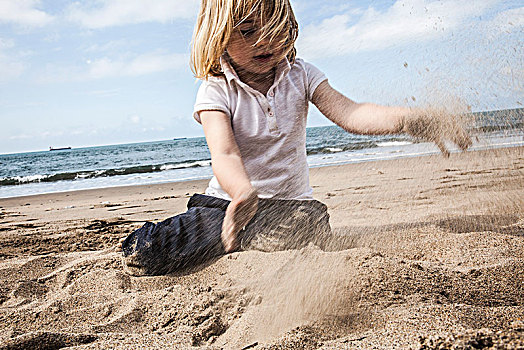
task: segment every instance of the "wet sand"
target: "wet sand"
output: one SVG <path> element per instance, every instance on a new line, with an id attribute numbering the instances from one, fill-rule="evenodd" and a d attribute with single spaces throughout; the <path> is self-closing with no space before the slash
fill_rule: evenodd
<path id="1" fill-rule="evenodd" d="M 311 181 L 315 198 L 327 204 L 336 237 L 325 252 L 311 245 L 304 249 L 269 253 L 250 251 L 233 253 L 190 271 L 168 276 L 134 277 L 125 274 L 121 266 L 119 241 L 147 221 L 159 221 L 183 211 L 190 195 L 205 190 L 206 181 L 102 189 L 4 199 L 0 199 L 0 329 L 0 349 L 39 349 L 71 347 L 77 349 L 186 349 L 190 348 L 233 349 L 450 349 L 454 346 L 509 349 L 524 348 L 524 151 L 523 147 L 453 154 L 449 159 L 433 156 L 311 169 Z"/>

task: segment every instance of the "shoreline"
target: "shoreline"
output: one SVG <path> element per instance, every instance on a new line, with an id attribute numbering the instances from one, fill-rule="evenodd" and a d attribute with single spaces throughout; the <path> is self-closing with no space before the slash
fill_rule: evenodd
<path id="1" fill-rule="evenodd" d="M 17 180 L 13 178 L 4 178 L 5 181 L 12 180 L 20 181 L 18 184 L 0 186 L 0 200 L 10 198 L 42 194 L 55 193 L 93 189 L 147 185 L 167 184 L 177 182 L 208 180 L 212 177 L 212 171 L 210 166 L 200 165 L 195 167 L 185 167 L 165 170 L 157 172 L 146 173 L 146 179 L 139 173 L 131 173 L 124 175 L 116 175 L 88 177 L 84 171 L 74 171 L 70 173 L 50 175 L 38 175 L 23 177 Z M 422 157 L 441 154 L 432 143 L 395 142 L 385 142 L 383 146 L 376 148 L 367 148 L 359 150 L 316 154 L 308 155 L 309 169 L 339 165 Z M 493 139 L 478 139 L 467 152 L 471 152 L 501 148 L 524 147 L 524 134 L 510 136 L 506 135 L 502 138 L 492 135 Z M 77 178 L 68 180 L 57 180 L 47 181 L 46 178 L 61 175 L 68 177 L 76 174 Z M 460 151 L 452 148 L 450 153 L 460 153 Z M 211 163 L 207 159 L 204 163 Z"/>
<path id="2" fill-rule="evenodd" d="M 177 184 L 189 184 L 190 187 L 197 183 L 199 187 L 203 183 L 207 184 L 211 178 L 211 176 L 198 179 L 163 181 L 155 183 L 140 184 L 113 186 L 108 186 L 92 188 L 61 191 L 24 195 L 5 197 L 0 197 L 0 202 L 5 201 L 42 196 L 48 196 L 78 193 L 85 193 L 115 189 L 121 189 L 126 192 L 132 188 L 139 189 L 142 187 L 151 189 L 157 187 L 167 188 L 174 187 L 178 190 L 182 185 L 174 185 Z M 441 153 L 435 150 L 424 153 L 403 154 L 398 156 L 394 155 L 389 158 L 383 159 L 374 159 L 342 160 L 335 161 L 331 163 L 326 163 L 318 165 L 313 164 L 309 166 L 310 174 L 314 169 L 323 168 L 328 168 L 361 164 L 368 163 L 393 162 L 404 159 L 435 157 L 442 157 Z M 508 143 L 511 146 L 499 145 L 499 147 L 485 148 L 481 147 L 471 149 L 464 153 L 456 150 L 451 152 L 451 157 L 458 156 L 462 154 L 468 154 L 472 152 L 488 152 L 502 149 L 523 148 L 524 144 L 522 145 L 512 143 Z"/>

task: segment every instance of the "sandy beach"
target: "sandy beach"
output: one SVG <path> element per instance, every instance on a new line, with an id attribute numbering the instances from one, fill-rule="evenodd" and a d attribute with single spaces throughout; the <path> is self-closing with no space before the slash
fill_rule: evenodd
<path id="1" fill-rule="evenodd" d="M 255 251 L 235 252 L 192 270 L 174 275 L 151 277 L 134 277 L 123 273 L 119 241 L 147 221 L 160 221 L 184 211 L 189 197 L 204 190 L 208 181 L 199 181 L 112 188 L 0 199 L 0 330 L 0 349 L 298 349 L 524 349 L 524 147 L 452 154 L 448 160 L 440 155 L 316 168 L 310 174 L 315 197 L 328 206 L 335 237 L 325 252 L 312 245 L 303 249 L 268 253 Z"/>

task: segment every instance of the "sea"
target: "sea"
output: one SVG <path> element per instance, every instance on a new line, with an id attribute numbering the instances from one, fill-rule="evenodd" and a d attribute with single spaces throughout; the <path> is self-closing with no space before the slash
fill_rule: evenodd
<path id="1" fill-rule="evenodd" d="M 5 198 L 58 192 L 121 186 L 152 184 L 212 178 L 210 154 L 203 136 L 195 138 L 175 138 L 170 140 L 48 151 L 32 152 L 0 155 L 0 198 Z M 439 153 L 438 148 L 433 144 L 414 139 L 405 135 L 371 136 L 349 134 L 337 126 L 308 127 L 306 145 L 308 163 L 310 167 L 317 167 L 430 155 Z M 524 146 L 524 108 L 473 113 L 474 124 L 470 129 L 474 142 L 470 150 L 480 150 L 494 148 Z M 449 145 L 452 152 L 459 152 L 453 145 Z"/>

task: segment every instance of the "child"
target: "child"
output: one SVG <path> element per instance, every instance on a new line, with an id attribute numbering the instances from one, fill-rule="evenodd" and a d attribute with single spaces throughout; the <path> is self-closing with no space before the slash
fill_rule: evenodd
<path id="1" fill-rule="evenodd" d="M 289 0 L 202 0 L 192 44 L 191 60 L 193 73 L 203 80 L 196 98 L 194 118 L 202 124 L 211 155 L 214 175 L 204 195 L 193 195 L 188 204 L 188 211 L 158 224 L 147 223 L 125 240 L 123 247 L 127 271 L 133 274 L 163 274 L 189 267 L 238 249 L 258 249 L 266 251 L 301 247 L 311 242 L 323 247 L 330 230 L 326 206 L 312 198 L 306 158 L 306 119 L 310 100 L 329 119 L 349 132 L 363 134 L 389 134 L 405 132 L 435 142 L 444 154 L 448 154 L 442 140 L 449 139 L 465 150 L 471 142 L 467 134 L 453 122 L 431 118 L 427 111 L 354 102 L 333 89 L 322 72 L 314 66 L 296 57 L 294 45 L 298 35 L 298 27 Z"/>

